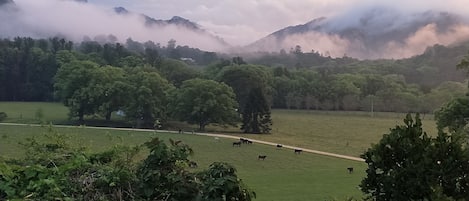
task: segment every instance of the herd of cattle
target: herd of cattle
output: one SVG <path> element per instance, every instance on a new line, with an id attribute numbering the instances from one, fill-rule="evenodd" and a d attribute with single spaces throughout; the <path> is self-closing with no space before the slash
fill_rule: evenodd
<path id="1" fill-rule="evenodd" d="M 251 140 L 243 138 L 240 138 L 240 140 L 232 143 L 232 146 L 235 147 L 239 147 L 243 144 L 252 144 L 253 142 Z M 258 160 L 265 160 L 267 156 L 265 155 L 259 155 L 258 158 Z M 299 149 L 294 149 L 294 153 L 296 154 L 300 154 L 303 150 Z M 284 146 L 280 144 L 277 144 L 276 146 L 277 148 L 281 148 Z"/>
<path id="2" fill-rule="evenodd" d="M 233 142 L 232 145 L 234 147 L 241 147 L 242 144 L 253 144 L 253 141 L 244 138 L 240 138 L 239 141 Z M 267 156 L 268 155 L 258 155 L 258 160 L 265 160 Z M 296 154 L 300 154 L 304 151 L 301 149 L 294 149 L 294 153 Z M 353 173 L 353 167 L 348 167 L 347 170 L 349 173 Z M 277 148 L 281 148 L 284 146 L 281 144 L 277 144 L 276 146 Z"/>

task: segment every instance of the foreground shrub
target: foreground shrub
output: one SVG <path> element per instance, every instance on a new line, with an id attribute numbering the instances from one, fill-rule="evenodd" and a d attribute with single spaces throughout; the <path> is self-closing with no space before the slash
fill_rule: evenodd
<path id="1" fill-rule="evenodd" d="M 0 112 L 0 122 L 6 119 L 7 118 L 7 114 L 4 112 Z"/>
<path id="2" fill-rule="evenodd" d="M 83 147 L 71 147 L 66 137 L 51 130 L 46 140 L 40 140 L 32 138 L 21 144 L 26 148 L 26 157 L 19 159 L 12 159 L 0 161 L 0 200 L 12 200 L 16 199 L 33 200 L 135 200 L 143 201 L 158 200 L 176 201 L 181 200 L 223 200 L 227 198 L 231 200 L 248 201 L 254 198 L 254 193 L 246 188 L 242 181 L 238 178 L 233 167 L 227 164 L 213 163 L 208 170 L 197 173 L 186 170 L 190 162 L 188 158 L 193 152 L 189 146 L 179 141 L 175 142 L 171 140 L 169 145 L 156 138 L 142 145 L 133 147 L 123 146 L 116 146 L 108 150 L 97 153 L 87 153 Z M 149 151 L 147 158 L 142 161 L 136 161 L 136 155 L 142 152 L 144 145 Z M 212 174 L 215 172 L 225 172 L 228 174 Z"/>

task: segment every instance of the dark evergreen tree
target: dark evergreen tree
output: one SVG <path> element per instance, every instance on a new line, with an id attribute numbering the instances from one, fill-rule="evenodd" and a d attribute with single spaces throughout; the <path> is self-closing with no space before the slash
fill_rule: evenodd
<path id="1" fill-rule="evenodd" d="M 271 129 L 272 122 L 270 116 L 270 107 L 266 98 L 266 94 L 259 88 L 253 88 L 250 92 L 247 100 L 243 108 L 244 108 L 242 115 L 243 119 L 243 123 L 241 129 L 246 133 L 269 133 Z"/>
<path id="2" fill-rule="evenodd" d="M 240 107 L 238 111 L 241 114 L 243 123 L 240 129 L 247 133 L 268 133 L 272 124 L 270 117 L 270 95 L 269 91 L 271 86 L 272 76 L 266 69 L 261 66 L 249 65 L 235 65 L 224 68 L 220 74 L 220 80 L 232 87 L 236 94 L 238 103 Z"/>

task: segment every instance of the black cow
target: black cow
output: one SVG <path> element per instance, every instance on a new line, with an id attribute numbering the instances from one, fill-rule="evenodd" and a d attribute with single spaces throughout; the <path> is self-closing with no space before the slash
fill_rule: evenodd
<path id="1" fill-rule="evenodd" d="M 249 140 L 244 138 L 240 138 L 240 142 L 244 143 L 242 144 L 246 144 L 250 141 Z"/>
<path id="2" fill-rule="evenodd" d="M 267 155 L 259 155 L 258 158 L 258 160 L 265 160 L 266 156 Z"/>
<path id="3" fill-rule="evenodd" d="M 233 147 L 236 146 L 240 147 L 241 145 L 241 141 L 237 141 L 239 142 L 234 142 L 232 143 Z"/>
<path id="4" fill-rule="evenodd" d="M 284 146 L 280 144 L 277 144 L 276 147 L 278 148 L 282 148 Z"/>
<path id="5" fill-rule="evenodd" d="M 353 173 L 354 170 L 353 167 L 348 167 L 347 169 L 349 174 Z"/>
<path id="6" fill-rule="evenodd" d="M 197 168 L 198 166 L 198 164 L 194 161 L 190 161 L 189 163 L 189 167 L 192 168 Z"/>
<path id="7" fill-rule="evenodd" d="M 295 149 L 294 152 L 296 154 L 302 154 L 300 153 L 304 150 L 299 149 Z"/>

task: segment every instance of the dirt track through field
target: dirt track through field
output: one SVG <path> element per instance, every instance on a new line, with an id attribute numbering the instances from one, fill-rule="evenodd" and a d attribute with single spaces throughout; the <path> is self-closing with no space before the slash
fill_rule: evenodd
<path id="1" fill-rule="evenodd" d="M 282 145 L 282 148 L 293 149 L 291 150 L 299 149 L 305 152 L 321 155 L 344 159 L 356 161 L 364 162 L 364 159 L 356 157 L 337 154 L 326 152 L 298 147 L 286 145 Z M 207 133 L 191 132 L 185 132 L 182 134 L 189 134 L 205 136 L 224 138 L 228 138 L 233 139 L 240 140 L 241 137 L 232 135 L 218 134 Z M 155 132 L 155 130 L 146 129 L 124 128 L 97 127 L 92 127 L 86 126 L 86 128 L 94 129 L 111 130 L 131 131 L 148 132 Z M 270 142 L 266 141 L 250 139 L 248 138 L 244 138 L 256 143 L 274 146 L 276 147 L 279 143 Z M 33 124 L 28 124 L 6 123 L 0 123 L 0 125 L 5 126 L 36 126 L 38 127 L 43 125 Z M 169 133 L 178 134 L 178 131 L 160 130 L 156 130 L 156 132 L 165 133 Z M 54 125 L 54 127 L 67 128 L 77 128 L 81 126 L 78 126 Z"/>

